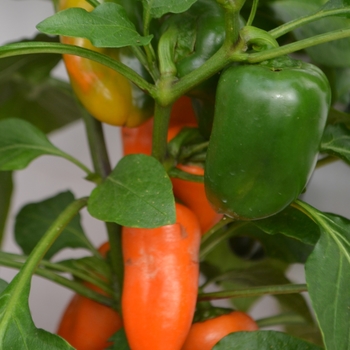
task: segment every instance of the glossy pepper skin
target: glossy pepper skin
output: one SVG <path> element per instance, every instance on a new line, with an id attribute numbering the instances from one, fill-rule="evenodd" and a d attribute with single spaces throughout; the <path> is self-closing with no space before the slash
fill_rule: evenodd
<path id="1" fill-rule="evenodd" d="M 330 87 L 325 75 L 316 67 L 307 63 L 283 57 L 265 64 L 232 66 L 222 73 L 217 90 L 217 99 L 213 129 L 206 158 L 205 173 L 205 185 L 207 197 L 217 211 L 241 220 L 253 220 L 270 216 L 282 210 L 298 197 L 305 187 L 315 166 L 320 142 L 325 125 L 330 103 Z"/>
<path id="2" fill-rule="evenodd" d="M 199 271 L 198 256 L 200 240 L 200 229 L 197 217 L 192 211 L 180 204 L 176 204 L 177 219 L 175 224 L 152 229 L 129 228 L 124 227 L 122 233 L 122 244 L 125 270 L 122 298 L 122 307 L 124 327 L 130 348 L 134 350 L 180 350 L 190 328 L 194 313 L 197 296 Z"/>
<path id="3" fill-rule="evenodd" d="M 63 338 L 75 348 L 78 350 L 103 350 L 113 344 L 107 340 L 122 327 L 122 320 L 119 314 L 111 308 L 76 293 L 70 301 L 63 314 L 58 327 L 57 334 Z M 110 247 L 108 241 L 99 248 L 100 253 L 105 256 Z M 103 293 L 103 292 L 93 285 L 88 284 L 90 288 Z"/>
<path id="4" fill-rule="evenodd" d="M 182 350 L 211 350 L 217 342 L 227 335 L 233 332 L 244 331 L 253 331 L 258 330 L 258 326 L 252 318 L 244 312 L 236 311 L 230 313 L 212 318 L 202 322 L 197 322 L 192 325 L 190 331 L 182 348 Z"/>
<path id="5" fill-rule="evenodd" d="M 67 55 L 63 55 L 64 61 L 70 80 L 73 89 L 77 97 L 89 113 L 102 122 L 113 125 L 135 127 L 141 124 L 153 114 L 153 100 L 123 76 L 109 68 L 90 60 L 77 56 Z M 75 45 L 93 50 L 97 52 L 105 54 L 127 65 L 149 81 L 149 76 L 141 64 L 128 48 L 113 49 L 105 48 L 97 48 L 92 45 L 89 40 L 83 38 L 61 37 L 61 42 L 66 44 Z M 56 5 L 56 10 L 60 11 L 68 8 L 77 7 L 92 11 L 93 7 L 84 0 L 59 0 Z M 105 0 L 99 2 L 111 2 L 120 3 L 120 1 L 114 0 Z M 136 11 L 132 19 L 136 21 Z"/>
<path id="6" fill-rule="evenodd" d="M 202 235 L 204 234 L 222 218 L 222 215 L 217 213 L 211 206 L 206 197 L 204 185 L 203 183 L 189 181 L 177 178 L 172 178 L 173 189 L 175 197 L 177 198 L 196 214 L 200 223 Z M 194 165 L 186 165 L 180 164 L 176 167 L 190 174 L 197 175 L 204 175 L 204 168 Z"/>
<path id="7" fill-rule="evenodd" d="M 161 28 L 161 32 L 165 32 L 170 29 L 175 27 L 179 34 L 177 38 L 171 39 L 177 41 L 178 53 L 174 58 L 178 77 L 181 78 L 204 64 L 207 60 L 217 52 L 224 42 L 225 36 L 225 27 L 224 12 L 221 6 L 214 0 L 198 0 L 189 10 L 183 13 L 170 16 Z M 193 107 L 197 116 L 199 129 L 206 138 L 209 138 L 213 120 L 215 100 L 215 91 L 219 75 L 217 74 L 193 89 L 188 94 L 192 99 Z"/>

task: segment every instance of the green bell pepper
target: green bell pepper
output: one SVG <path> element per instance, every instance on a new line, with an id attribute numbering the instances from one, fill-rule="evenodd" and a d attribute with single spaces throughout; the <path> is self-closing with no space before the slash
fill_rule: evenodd
<path id="1" fill-rule="evenodd" d="M 223 43 L 225 38 L 225 27 L 224 12 L 220 5 L 214 0 L 199 0 L 184 13 L 171 15 L 164 23 L 161 29 L 161 33 L 165 34 L 169 33 L 166 45 L 175 48 L 172 58 L 177 70 L 177 76 L 180 78 L 188 74 L 202 65 L 219 50 Z M 215 91 L 219 77 L 219 73 L 212 77 L 189 92 L 188 94 L 192 99 L 194 109 L 197 117 L 200 131 L 208 139 L 211 131 L 214 112 L 215 100 Z"/>
<path id="2" fill-rule="evenodd" d="M 323 72 L 311 64 L 283 57 L 263 64 L 231 66 L 222 73 L 217 89 L 214 122 L 207 153 L 204 178 L 207 197 L 217 211 L 240 220 L 251 220 L 264 218 L 277 213 L 286 207 L 299 196 L 304 189 L 316 164 L 319 146 L 326 121 L 331 99 L 330 86 Z"/>

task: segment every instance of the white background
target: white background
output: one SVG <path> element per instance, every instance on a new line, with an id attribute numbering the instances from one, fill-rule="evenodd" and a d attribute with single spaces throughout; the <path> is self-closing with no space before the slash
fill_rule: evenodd
<path id="1" fill-rule="evenodd" d="M 7 224 L 7 232 L 4 247 L 4 251 L 19 253 L 19 249 L 12 238 L 13 227 L 15 215 L 24 204 L 43 200 L 65 190 L 71 190 L 78 197 L 88 195 L 94 186 L 83 179 L 84 173 L 74 165 L 59 158 L 44 156 L 32 162 L 29 167 L 15 174 L 15 192 L 9 220 Z M 321 210 L 333 212 L 350 218 L 350 193 L 349 189 L 350 169 L 340 161 L 316 171 L 308 187 L 304 200 Z M 36 33 L 35 25 L 53 13 L 53 7 L 50 1 L 42 0 L 1 0 L 0 23 L 0 44 L 29 37 Z M 31 291 L 30 304 L 35 324 L 39 327 L 51 331 L 55 331 L 62 311 L 72 293 L 68 290 L 38 277 L 34 277 Z M 56 146 L 78 158 L 92 169 L 83 124 L 79 121 L 73 125 L 50 135 L 50 139 Z M 97 245 L 105 241 L 107 237 L 102 223 L 92 218 L 84 210 L 82 224 L 89 238 Z M 112 162 L 115 165 L 121 154 L 119 128 L 113 127 L 105 127 L 107 142 Z M 261 317 L 269 314 L 273 308 L 273 304 L 270 299 L 266 298 L 266 302 L 255 307 L 252 311 L 253 317 Z M 55 260 L 76 256 L 82 256 L 87 253 L 82 250 L 67 250 L 55 256 Z M 296 266 L 289 272 L 292 279 L 303 282 L 303 272 L 301 266 Z M 10 282 L 16 271 L 0 267 L 0 278 Z M 57 75 L 65 77 L 65 70 L 61 65 L 56 71 Z"/>

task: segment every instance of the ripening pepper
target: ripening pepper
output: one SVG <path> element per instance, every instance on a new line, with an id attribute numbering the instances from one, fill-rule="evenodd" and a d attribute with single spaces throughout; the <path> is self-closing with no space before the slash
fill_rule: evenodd
<path id="1" fill-rule="evenodd" d="M 246 313 L 239 311 L 232 311 L 232 312 L 211 318 L 204 321 L 194 323 L 191 328 L 184 345 L 181 350 L 211 350 L 214 346 L 218 342 L 227 335 L 234 332 L 245 331 L 254 331 L 259 329 L 255 321 Z"/>
<path id="2" fill-rule="evenodd" d="M 304 189 L 316 164 L 319 147 L 326 121 L 331 99 L 330 86 L 323 72 L 313 65 L 286 57 L 282 57 L 262 64 L 230 66 L 222 74 L 218 84 L 214 122 L 206 158 L 205 173 L 205 186 L 208 199 L 217 211 L 241 220 L 252 220 L 267 217 L 277 213 L 286 207 L 297 198 Z"/>
<path id="3" fill-rule="evenodd" d="M 220 221 L 222 215 L 215 212 L 206 198 L 204 184 L 199 182 L 194 182 L 177 178 L 171 178 L 173 186 L 173 191 L 175 196 L 196 214 L 200 223 L 202 235 L 206 233 L 210 228 Z M 204 175 L 204 168 L 194 165 L 187 165 L 179 164 L 177 167 L 183 171 L 195 175 Z"/>
<path id="4" fill-rule="evenodd" d="M 131 350 L 180 350 L 191 326 L 196 304 L 199 274 L 199 262 L 200 226 L 197 218 L 191 210 L 182 205 L 176 203 L 176 223 L 150 229 L 123 227 L 122 234 L 122 242 L 124 265 L 124 279 L 122 295 L 122 308 L 124 328 Z"/>
<path id="5" fill-rule="evenodd" d="M 97 119 L 108 124 L 119 126 L 135 127 L 141 124 L 153 114 L 153 100 L 125 77 L 109 68 L 91 60 L 77 56 L 67 55 L 63 55 L 64 62 L 68 73 L 73 90 L 80 101 L 89 113 Z M 83 38 L 67 37 L 61 37 L 61 42 L 66 44 L 75 45 L 93 50 L 100 53 L 108 55 L 116 60 L 125 64 L 134 70 L 146 79 L 151 79 L 145 69 L 129 48 L 120 48 L 116 49 L 106 48 L 97 48 L 93 46 L 89 40 Z M 56 11 L 60 11 L 66 9 L 74 7 L 84 8 L 88 11 L 92 11 L 93 7 L 84 0 L 58 0 L 56 3 Z M 137 14 L 139 7 L 130 16 L 132 16 L 131 20 L 138 21 Z M 105 0 L 100 2 L 110 2 L 121 3 L 118 0 Z M 131 1 L 135 5 L 139 6 L 138 1 Z"/>
<path id="6" fill-rule="evenodd" d="M 152 149 L 153 119 L 153 117 L 138 127 L 134 128 L 122 127 L 121 133 L 124 155 L 143 153 L 141 154 L 151 155 Z M 196 126 L 196 119 L 191 104 L 190 98 L 183 96 L 174 103 L 171 113 L 168 132 L 168 141 L 176 135 L 174 133 L 179 132 L 182 127 L 189 126 Z"/>
<path id="7" fill-rule="evenodd" d="M 113 334 L 122 328 L 122 319 L 118 313 L 110 307 L 101 304 L 95 301 L 81 295 L 75 294 L 70 301 L 65 310 L 62 316 L 58 326 L 57 334 L 63 338 L 77 350 L 102 350 L 113 344 L 108 341 Z M 106 257 L 109 247 L 109 241 L 99 247 L 99 251 L 103 257 Z M 90 288 L 102 294 L 106 294 L 101 289 L 89 283 L 84 283 Z"/>

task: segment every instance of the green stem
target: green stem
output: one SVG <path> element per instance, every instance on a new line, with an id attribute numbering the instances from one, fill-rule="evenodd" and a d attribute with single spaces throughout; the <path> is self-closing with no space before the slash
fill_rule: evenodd
<path id="1" fill-rule="evenodd" d="M 347 8 L 329 10 L 323 11 L 323 10 L 311 15 L 306 15 L 306 16 L 295 19 L 269 31 L 269 34 L 275 38 L 277 38 L 297 28 L 314 21 L 330 16 L 345 15 L 350 13 L 350 7 L 345 7 Z"/>
<path id="2" fill-rule="evenodd" d="M 112 286 L 114 293 L 114 298 L 117 302 L 115 306 L 119 314 L 122 315 L 121 304 L 121 297 L 123 284 L 124 272 L 124 268 L 122 250 L 121 236 L 122 228 L 120 225 L 113 223 L 108 223 L 107 221 L 106 225 L 109 239 L 110 247 L 110 257 L 112 272 Z"/>
<path id="3" fill-rule="evenodd" d="M 6 224 L 8 219 L 11 203 L 13 191 L 13 171 L 0 171 L 0 186 L 1 190 L 0 211 L 0 250 L 4 241 Z"/>
<path id="4" fill-rule="evenodd" d="M 319 224 L 315 218 L 315 217 L 316 216 L 312 215 L 313 209 L 314 208 L 310 206 L 304 202 L 300 200 L 295 200 L 295 201 L 291 203 L 291 206 L 297 209 L 303 213 L 307 216 L 313 221 L 317 224 Z"/>
<path id="5" fill-rule="evenodd" d="M 213 231 L 206 233 L 203 237 L 201 244 L 200 254 L 199 259 L 200 257 L 200 261 L 204 260 L 207 255 L 220 243 L 235 234 L 236 231 L 248 223 L 240 221 L 239 222 L 235 222 L 228 227 L 230 228 L 224 228 L 226 227 L 222 226 L 215 231 L 213 233 Z M 219 224 L 221 223 L 220 221 Z M 203 239 L 206 238 L 205 240 Z"/>
<path id="6" fill-rule="evenodd" d="M 19 291 L 25 290 L 27 285 L 29 285 L 32 277 L 40 262 L 54 242 L 65 228 L 78 213 L 79 211 L 87 205 L 87 198 L 83 198 L 75 201 L 70 204 L 57 218 L 49 228 L 32 251 L 27 260 L 17 275 L 17 284 L 16 291 L 21 292 Z M 12 300 L 18 300 L 19 296 L 17 294 L 12 296 Z"/>
<path id="7" fill-rule="evenodd" d="M 146 55 L 148 63 L 147 66 L 148 66 L 150 71 L 153 72 L 153 77 L 155 81 L 159 78 L 159 73 L 157 68 L 155 64 L 156 60 L 156 56 L 152 46 L 150 42 L 148 45 L 144 46 L 144 48 Z M 143 35 L 148 37 L 149 33 L 150 23 L 152 19 L 150 13 L 150 8 L 146 6 L 144 6 L 143 17 Z"/>
<path id="8" fill-rule="evenodd" d="M 283 285 L 277 285 L 258 287 L 254 287 L 247 289 L 240 289 L 209 293 L 201 293 L 197 296 L 199 301 L 214 300 L 222 299 L 243 298 L 253 297 L 267 295 L 277 295 L 299 293 L 304 292 L 308 290 L 306 284 L 287 284 Z"/>
<path id="9" fill-rule="evenodd" d="M 282 46 L 282 47 L 272 49 L 256 53 L 247 54 L 246 58 L 242 57 L 245 55 L 241 55 L 240 59 L 249 63 L 256 63 L 275 58 L 280 56 L 289 54 L 309 47 L 340 39 L 349 38 L 350 36 L 350 29 L 339 29 L 341 30 L 332 31 L 328 33 L 318 35 Z"/>
<path id="10" fill-rule="evenodd" d="M 146 54 L 145 56 L 145 54 L 139 46 L 131 46 L 132 51 L 135 56 L 145 68 L 148 72 L 154 81 L 158 81 L 159 75 L 158 67 L 154 64 L 155 60 L 154 56 L 155 57 L 154 53 L 152 54 L 147 54 L 147 53 L 150 49 L 148 48 L 152 46 L 150 44 L 144 47 Z M 151 60 L 148 58 L 151 57 Z"/>
<path id="11" fill-rule="evenodd" d="M 103 132 L 102 123 L 94 118 L 81 106 L 82 114 L 83 118 L 88 139 L 89 148 L 95 172 L 104 180 L 111 172 L 111 167 L 110 163 L 107 149 Z"/>
<path id="12" fill-rule="evenodd" d="M 246 24 L 247 26 L 251 26 L 254 20 L 256 13 L 259 2 L 259 0 L 253 0 L 253 4 L 252 5 L 250 14 L 248 20 Z"/>
<path id="13" fill-rule="evenodd" d="M 229 224 L 234 221 L 234 219 L 224 216 L 219 222 L 210 229 L 203 235 L 201 240 L 201 244 L 205 244 L 208 240 L 212 239 L 213 236 L 215 236 L 216 232 Z"/>
<path id="14" fill-rule="evenodd" d="M 158 47 L 158 51 L 159 63 L 160 74 L 164 76 L 177 76 L 177 70 L 176 66 L 174 62 L 174 52 L 177 41 L 178 28 L 176 26 L 172 26 L 166 30 L 161 37 L 159 41 Z"/>
<path id="15" fill-rule="evenodd" d="M 63 286 L 68 288 L 73 291 L 83 296 L 91 299 L 102 304 L 109 306 L 113 306 L 113 300 L 110 298 L 92 290 L 82 284 L 68 279 L 44 268 L 38 267 L 35 270 L 34 274 L 42 277 L 55 283 Z M 23 262 L 7 260 L 0 257 L 0 265 L 5 266 L 11 268 L 21 269 L 25 265 Z M 105 285 L 99 285 L 99 287 L 108 293 L 111 293 L 111 290 Z M 95 279 L 92 283 L 97 286 Z"/>
<path id="16" fill-rule="evenodd" d="M 143 90 L 147 92 L 152 96 L 156 95 L 156 90 L 155 86 L 149 83 L 133 70 L 122 63 L 106 55 L 87 49 L 76 46 L 58 43 L 34 42 L 28 42 L 26 43 L 17 43 L 5 45 L 0 48 L 0 58 L 29 54 L 45 53 L 68 54 L 79 56 L 98 62 L 120 73 Z"/>
<path id="17" fill-rule="evenodd" d="M 96 0 L 84 0 L 91 5 L 91 6 L 96 7 L 101 4 L 100 3 L 100 2 Z"/>
<path id="18" fill-rule="evenodd" d="M 88 139 L 89 146 L 95 171 L 105 180 L 111 172 L 111 168 L 104 136 L 103 131 L 102 124 L 93 118 L 87 113 L 83 113 Z M 121 226 L 116 223 L 105 223 L 108 235 L 110 246 L 110 259 L 112 271 L 112 281 L 113 295 L 116 302 L 116 309 L 121 315 L 121 308 L 120 304 L 123 279 L 123 263 L 121 245 Z"/>
<path id="19" fill-rule="evenodd" d="M 231 52 L 231 48 L 225 45 L 224 45 L 209 59 L 199 68 L 186 75 L 174 83 L 172 86 L 171 94 L 168 96 L 168 100 L 164 102 L 170 103 L 175 101 L 187 92 L 197 85 L 203 82 L 221 70 L 229 63 L 231 59 L 235 57 L 233 53 L 238 51 L 238 49 Z"/>
<path id="20" fill-rule="evenodd" d="M 152 156 L 159 160 L 161 163 L 165 159 L 166 155 L 167 145 L 167 134 L 170 117 L 170 114 L 172 106 L 171 104 L 165 107 L 161 106 L 158 102 L 156 102 L 154 116 L 153 132 L 152 147 Z"/>
<path id="21" fill-rule="evenodd" d="M 201 183 L 205 182 L 204 181 L 204 179 L 202 175 L 197 175 L 191 174 L 175 167 L 168 170 L 168 175 L 173 178 L 176 178 L 183 179 L 183 180 Z"/>
<path id="22" fill-rule="evenodd" d="M 64 158 L 77 166 L 81 169 L 87 174 L 87 178 L 90 179 L 92 179 L 94 182 L 99 183 L 100 181 L 97 177 L 96 179 L 96 174 L 94 173 L 88 168 L 78 160 L 72 156 L 60 150 L 60 152 L 56 155 L 58 155 Z"/>
<path id="23" fill-rule="evenodd" d="M 192 156 L 196 154 L 204 151 L 208 148 L 209 142 L 210 141 L 205 141 L 207 142 L 202 142 L 202 143 L 189 146 L 182 147 L 179 158 L 179 162 Z"/>
<path id="24" fill-rule="evenodd" d="M 237 41 L 239 34 L 240 27 L 239 20 L 239 15 L 240 11 L 246 0 L 217 0 L 218 3 L 223 7 L 225 15 L 225 39 L 224 46 L 232 47 Z"/>

